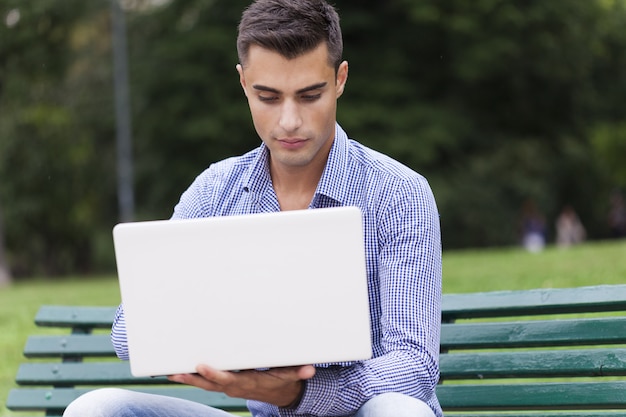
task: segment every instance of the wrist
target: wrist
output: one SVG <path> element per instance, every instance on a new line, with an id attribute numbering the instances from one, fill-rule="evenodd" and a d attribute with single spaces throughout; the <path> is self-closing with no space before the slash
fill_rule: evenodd
<path id="1" fill-rule="evenodd" d="M 298 387 L 298 392 L 295 398 L 292 402 L 287 405 L 282 408 L 285 408 L 294 409 L 298 407 L 304 394 L 305 388 L 305 381 L 301 380 L 297 381 Z"/>

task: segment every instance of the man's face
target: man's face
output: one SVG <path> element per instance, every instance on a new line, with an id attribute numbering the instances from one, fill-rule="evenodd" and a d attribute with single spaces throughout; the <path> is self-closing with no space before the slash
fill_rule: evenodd
<path id="1" fill-rule="evenodd" d="M 277 53 L 255 45 L 250 47 L 245 69 L 237 65 L 241 84 L 247 97 L 255 129 L 268 148 L 273 166 L 285 169 L 304 168 L 317 163 L 324 165 L 334 138 L 337 99 L 343 92 L 347 77 L 348 67 L 346 62 L 342 63 L 336 76 L 334 68 L 329 64 L 326 43 L 321 43 L 317 48 L 294 59 L 288 59 Z"/>

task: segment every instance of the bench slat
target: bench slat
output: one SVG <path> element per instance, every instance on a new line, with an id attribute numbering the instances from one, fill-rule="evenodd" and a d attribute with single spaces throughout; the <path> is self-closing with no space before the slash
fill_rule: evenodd
<path id="1" fill-rule="evenodd" d="M 445 380 L 456 379 L 511 378 L 568 377 L 626 376 L 626 349 L 585 349 L 583 350 L 566 350 L 502 352 L 475 353 L 467 354 L 447 354 L 441 355 L 440 360 L 441 375 Z"/>
<path id="2" fill-rule="evenodd" d="M 524 384 L 498 384 L 460 385 L 449 386 L 444 384 L 437 387 L 437 394 L 443 408 L 449 410 L 469 411 L 473 409 L 482 410 L 527 409 L 525 410 L 564 409 L 572 410 L 579 409 L 605 409 L 609 410 L 626 409 L 626 381 L 616 381 L 612 382 L 594 382 L 546 383 Z"/>
<path id="3" fill-rule="evenodd" d="M 509 323 L 459 323 L 442 325 L 441 346 L 443 350 L 512 347 L 570 346 L 577 345 L 620 344 L 626 343 L 626 316 L 594 319 L 543 320 Z M 67 356 L 115 356 L 109 335 L 81 335 L 29 336 L 24 351 L 25 356 L 32 358 Z"/>
<path id="4" fill-rule="evenodd" d="M 92 385 L 161 384 L 167 384 L 171 383 L 164 377 L 157 377 L 153 378 L 147 377 L 133 377 L 130 371 L 129 362 L 91 362 L 77 363 L 73 362 L 63 363 L 27 363 L 20 365 L 16 378 L 16 382 L 21 385 L 50 385 L 59 386 Z"/>
<path id="5" fill-rule="evenodd" d="M 31 358 L 56 357 L 63 356 L 92 356 L 96 357 L 109 356 L 116 356 L 110 338 L 108 334 L 100 335 L 80 335 L 30 336 L 27 341 L 24 350 L 24 356 Z"/>
<path id="6" fill-rule="evenodd" d="M 469 411 L 473 409 L 482 410 L 496 410 L 528 408 L 528 404 L 533 404 L 532 409 L 600 408 L 611 409 L 626 409 L 626 381 L 590 383 L 551 383 L 529 384 L 493 384 L 449 386 L 442 385 L 437 388 L 438 396 L 443 407 L 448 410 Z M 49 389 L 22 389 L 11 389 L 7 401 L 7 408 L 14 411 L 34 411 L 44 409 L 62 409 L 79 396 L 90 390 L 65 388 Z M 211 393 L 193 388 L 143 388 L 136 391 L 169 395 L 187 399 L 229 410 L 245 410 L 245 401 L 240 399 L 232 399 L 221 394 Z"/>
<path id="7" fill-rule="evenodd" d="M 14 411 L 60 410 L 64 409 L 68 404 L 91 389 L 84 389 L 61 388 L 51 389 L 40 388 L 26 389 L 22 388 L 10 390 L 7 401 L 7 408 Z M 193 401 L 231 411 L 247 411 L 245 399 L 232 398 L 220 393 L 210 392 L 195 388 L 185 387 L 165 387 L 161 388 L 131 388 L 132 390 L 156 394 L 168 395 Z"/>
<path id="8" fill-rule="evenodd" d="M 445 380 L 456 379 L 507 378 L 557 377 L 626 376 L 626 349 L 588 349 L 584 350 L 567 350 L 516 352 L 498 352 L 463 354 L 442 354 L 440 360 L 441 375 Z M 85 363 L 27 363 L 20 365 L 15 382 L 21 385 L 113 385 L 136 384 L 152 384 L 169 383 L 165 378 L 136 378 L 132 376 L 127 362 L 89 362 Z"/>
<path id="9" fill-rule="evenodd" d="M 442 300 L 442 316 L 444 321 L 467 318 L 508 317 L 530 315 L 617 311 L 626 311 L 626 284 L 622 285 L 605 285 L 571 288 L 522 290 L 459 294 L 444 294 Z M 39 326 L 54 327 L 75 327 L 110 328 L 117 307 L 69 306 L 60 306 L 44 305 L 38 311 L 35 321 Z"/>
<path id="10" fill-rule="evenodd" d="M 507 322 L 473 323 L 451 323 L 442 324 L 441 339 L 441 350 L 456 349 L 475 349 L 479 348 L 514 347 L 571 346 L 580 345 L 619 344 L 626 343 L 626 317 L 610 317 L 606 318 L 556 320 L 547 320 Z"/>
<path id="11" fill-rule="evenodd" d="M 75 306 L 59 306 L 46 305 L 41 306 L 35 318 L 35 322 L 38 326 L 47 327 L 73 327 L 96 328 L 110 328 L 114 318 L 116 307 L 109 306 L 105 307 L 87 306 L 89 307 Z"/>
<path id="12" fill-rule="evenodd" d="M 442 316 L 444 321 L 450 321 L 463 318 L 509 317 L 531 315 L 618 311 L 626 311 L 626 285 L 600 285 L 594 286 L 572 288 L 501 291 L 461 294 L 444 294 L 442 301 Z"/>

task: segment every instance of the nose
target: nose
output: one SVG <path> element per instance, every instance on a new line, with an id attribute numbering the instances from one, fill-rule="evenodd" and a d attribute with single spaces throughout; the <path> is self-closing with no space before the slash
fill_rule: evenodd
<path id="1" fill-rule="evenodd" d="M 292 100 L 285 100 L 281 108 L 281 112 L 280 117 L 279 124 L 282 129 L 287 132 L 293 132 L 297 130 L 302 124 L 302 118 L 300 113 L 300 109 L 297 103 Z"/>

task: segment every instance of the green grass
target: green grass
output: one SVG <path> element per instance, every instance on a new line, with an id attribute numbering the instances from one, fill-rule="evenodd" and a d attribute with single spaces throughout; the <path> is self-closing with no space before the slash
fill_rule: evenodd
<path id="1" fill-rule="evenodd" d="M 595 242 L 568 248 L 549 247 L 541 253 L 531 253 L 518 248 L 483 250 L 471 250 L 444 252 L 443 259 L 443 293 L 522 289 L 543 288 L 557 288 L 607 284 L 619 284 L 626 283 L 626 240 Z"/>
<path id="2" fill-rule="evenodd" d="M 443 262 L 444 278 L 443 287 L 445 293 L 519 289 L 568 287 L 605 284 L 626 283 L 626 240 L 614 242 L 595 242 L 564 250 L 551 247 L 540 253 L 528 253 L 518 248 L 451 251 L 444 252 Z M 20 414 L 10 412 L 4 408 L 8 391 L 15 386 L 14 381 L 18 366 L 23 360 L 21 353 L 28 335 L 44 332 L 33 324 L 33 317 L 41 304 L 99 305 L 115 305 L 120 301 L 116 278 L 112 276 L 55 280 L 31 280 L 17 283 L 9 287 L 0 289 L 0 415 L 4 417 Z"/>
<path id="3" fill-rule="evenodd" d="M 5 408 L 6 400 L 9 389 L 15 386 L 14 379 L 20 362 L 23 362 L 22 351 L 28 335 L 36 333 L 44 333 L 41 329 L 37 329 L 33 321 L 35 315 L 40 305 L 45 304 L 64 304 L 77 305 L 81 304 L 100 305 L 114 305 L 119 303 L 119 292 L 116 279 L 112 277 L 83 279 L 65 279 L 61 281 L 43 280 L 20 282 L 6 288 L 0 288 L 0 415 L 4 417 L 19 414 L 10 412 Z"/>

